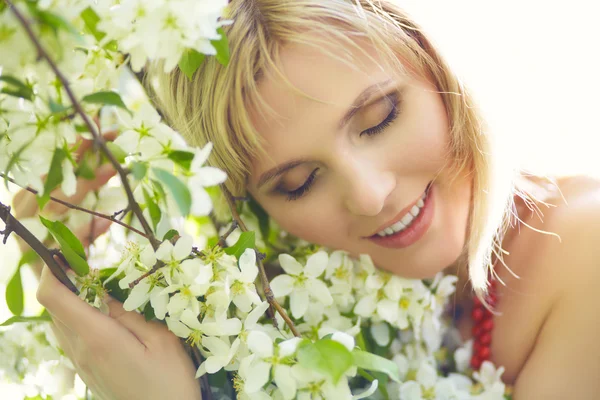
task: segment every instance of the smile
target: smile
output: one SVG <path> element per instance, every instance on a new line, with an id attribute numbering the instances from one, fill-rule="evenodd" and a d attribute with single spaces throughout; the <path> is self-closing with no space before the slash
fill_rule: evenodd
<path id="1" fill-rule="evenodd" d="M 399 216 L 368 238 L 370 240 L 381 246 L 391 248 L 402 248 L 410 246 L 422 237 L 426 232 L 431 224 L 433 217 L 434 201 L 434 187 L 431 182 L 420 197 L 407 211 L 403 210 Z"/>

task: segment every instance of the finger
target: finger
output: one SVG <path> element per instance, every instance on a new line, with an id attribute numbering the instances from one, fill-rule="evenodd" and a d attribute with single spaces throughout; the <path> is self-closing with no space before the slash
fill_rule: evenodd
<path id="1" fill-rule="evenodd" d="M 139 339 L 142 343 L 146 344 L 155 340 L 164 330 L 164 325 L 155 321 L 147 321 L 143 315 L 134 311 L 127 311 L 123 308 L 123 304 L 108 294 L 105 301 L 109 308 L 109 313 L 110 317 L 117 321 L 126 328 Z"/>
<path id="2" fill-rule="evenodd" d="M 82 142 L 75 153 L 78 159 L 87 151 L 93 146 L 93 140 L 89 140 L 81 138 Z M 116 130 L 111 130 L 102 134 L 103 137 L 105 141 L 114 141 L 118 135 L 119 132 Z"/>
<path id="3" fill-rule="evenodd" d="M 50 314 L 52 317 L 52 322 L 50 323 L 50 327 L 60 347 L 71 360 L 73 360 L 73 345 L 76 338 L 72 332 L 59 320 Z"/>
<path id="4" fill-rule="evenodd" d="M 143 350 L 144 346 L 128 329 L 112 318 L 102 313 L 89 305 L 68 289 L 53 275 L 49 268 L 45 265 L 42 270 L 39 287 L 36 294 L 38 301 L 43 305 L 61 322 L 84 342 L 96 349 L 104 347 L 108 350 L 112 344 L 118 343 L 123 346 L 129 346 Z"/>
<path id="5" fill-rule="evenodd" d="M 113 222 L 105 218 L 97 217 L 93 217 L 90 223 L 85 225 L 76 231 L 75 236 L 80 239 L 84 248 L 86 248 L 93 244 L 96 239 L 103 234 L 109 230 L 111 223 Z"/>
<path id="6" fill-rule="evenodd" d="M 75 194 L 69 197 L 64 194 L 60 189 L 55 190 L 51 195 L 56 198 L 76 205 L 82 202 L 89 192 L 97 190 L 106 184 L 110 178 L 116 174 L 116 170 L 109 164 L 104 164 L 96 170 L 96 175 L 93 180 L 89 180 L 82 178 L 78 178 L 77 183 L 77 190 Z M 53 201 L 47 205 L 47 211 L 55 215 L 59 215 L 67 211 L 69 208 Z M 37 210 L 35 207 L 33 213 Z"/>

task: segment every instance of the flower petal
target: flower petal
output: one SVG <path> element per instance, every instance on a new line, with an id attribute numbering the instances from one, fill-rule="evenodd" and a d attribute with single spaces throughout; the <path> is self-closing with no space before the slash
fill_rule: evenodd
<path id="1" fill-rule="evenodd" d="M 173 247 L 172 243 L 168 240 L 164 240 L 156 251 L 156 258 L 163 261 L 167 262 L 171 261 Z"/>
<path id="2" fill-rule="evenodd" d="M 169 302 L 169 295 L 163 292 L 163 287 L 155 286 L 150 293 L 150 299 L 151 305 L 154 310 L 155 316 L 159 319 L 164 319 L 167 311 L 167 306 Z"/>
<path id="3" fill-rule="evenodd" d="M 187 235 L 182 235 L 177 241 L 173 249 L 173 258 L 176 260 L 181 260 L 189 256 L 193 245 L 193 240 L 191 236 Z"/>
<path id="4" fill-rule="evenodd" d="M 245 320 L 244 325 L 245 329 L 248 330 L 254 328 L 261 316 L 263 316 L 266 311 L 269 307 L 269 303 L 265 301 L 257 305 L 247 316 Z"/>
<path id="5" fill-rule="evenodd" d="M 322 280 L 318 279 L 310 279 L 307 283 L 307 287 L 312 297 L 320 301 L 323 305 L 328 306 L 333 303 L 333 299 L 327 286 Z"/>
<path id="6" fill-rule="evenodd" d="M 278 364 L 274 368 L 274 380 L 282 395 L 285 400 L 289 400 L 294 399 L 296 395 L 297 387 L 295 379 L 291 376 L 291 368 L 290 366 Z"/>
<path id="7" fill-rule="evenodd" d="M 191 330 L 185 325 L 177 319 L 176 318 L 166 317 L 165 320 L 167 324 L 169 330 L 175 334 L 176 335 L 182 338 L 188 338 L 191 332 Z"/>
<path id="8" fill-rule="evenodd" d="M 244 388 L 247 393 L 253 393 L 258 391 L 269 381 L 271 365 L 263 361 L 259 361 L 250 368 L 249 368 L 245 382 Z"/>
<path id="9" fill-rule="evenodd" d="M 292 314 L 295 318 L 301 318 L 306 312 L 308 308 L 309 304 L 309 294 L 307 290 L 303 289 L 298 289 L 290 294 L 290 306 Z"/>
<path id="10" fill-rule="evenodd" d="M 281 297 L 289 295 L 293 291 L 295 279 L 289 275 L 284 274 L 275 277 L 270 283 L 271 288 L 275 297 Z"/>
<path id="11" fill-rule="evenodd" d="M 324 271 L 327 266 L 328 262 L 328 257 L 327 253 L 323 251 L 319 251 L 308 258 L 304 271 L 305 275 L 309 276 L 313 278 L 318 278 Z"/>
<path id="12" fill-rule="evenodd" d="M 127 311 L 131 311 L 138 308 L 148 300 L 150 284 L 145 280 L 138 283 L 131 291 L 129 295 L 123 304 L 123 308 Z"/>
<path id="13" fill-rule="evenodd" d="M 273 356 L 273 342 L 270 336 L 264 332 L 255 330 L 249 333 L 247 339 L 247 344 L 249 349 L 253 352 L 264 358 Z"/>
<path id="14" fill-rule="evenodd" d="M 281 266 L 287 274 L 295 275 L 299 275 L 303 269 L 301 264 L 293 257 L 287 254 L 280 254 L 278 258 Z"/>

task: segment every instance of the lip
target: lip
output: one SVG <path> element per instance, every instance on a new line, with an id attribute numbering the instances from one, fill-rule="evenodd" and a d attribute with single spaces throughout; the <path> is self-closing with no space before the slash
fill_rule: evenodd
<path id="1" fill-rule="evenodd" d="M 418 202 L 421 197 L 422 193 L 417 200 L 416 200 L 404 209 L 399 212 L 394 219 L 379 227 L 372 236 L 369 237 L 377 236 L 377 233 L 389 227 L 390 227 L 402 219 Z M 427 192 L 430 188 L 432 186 L 432 182 L 430 182 L 427 186 L 424 192 Z"/>
<path id="2" fill-rule="evenodd" d="M 428 230 L 432 222 L 434 214 L 434 202 L 436 191 L 436 186 L 430 183 L 427 190 L 427 195 L 424 201 L 424 205 L 421 210 L 418 216 L 412 221 L 411 225 L 402 231 L 388 236 L 381 237 L 375 234 L 367 238 L 376 244 L 388 248 L 405 248 L 417 242 Z M 418 201 L 418 198 L 414 203 L 399 213 L 392 222 L 384 225 L 376 232 L 378 232 L 392 225 L 401 219 Z"/>

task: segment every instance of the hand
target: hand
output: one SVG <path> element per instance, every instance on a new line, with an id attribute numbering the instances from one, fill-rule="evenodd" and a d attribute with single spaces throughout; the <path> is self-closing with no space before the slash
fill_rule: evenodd
<path id="1" fill-rule="evenodd" d="M 196 372 L 192 361 L 185 351 L 178 337 L 169 331 L 165 325 L 155 321 L 146 321 L 140 313 L 125 311 L 120 302 L 108 296 L 109 315 L 105 315 L 87 304 L 58 281 L 46 265 L 44 265 L 37 293 L 37 300 L 46 307 L 53 320 L 52 328 L 61 347 L 74 364 L 80 377 L 97 397 L 103 400 L 164 400 L 168 399 L 189 400 L 201 400 L 200 383 L 194 377 Z"/>

